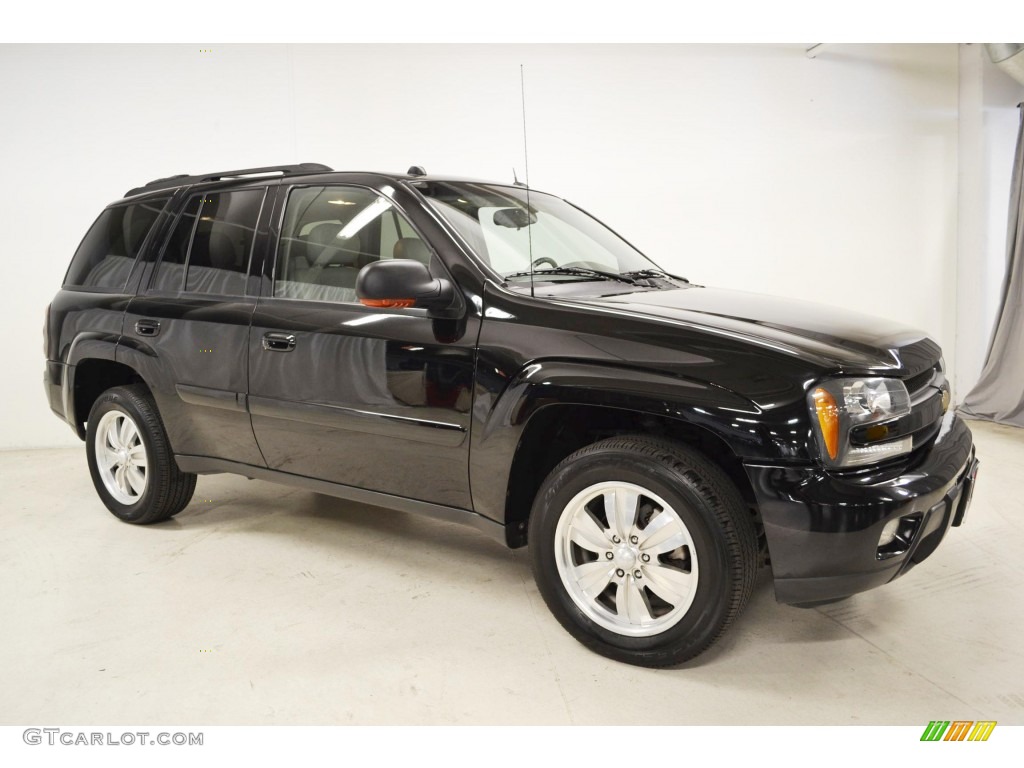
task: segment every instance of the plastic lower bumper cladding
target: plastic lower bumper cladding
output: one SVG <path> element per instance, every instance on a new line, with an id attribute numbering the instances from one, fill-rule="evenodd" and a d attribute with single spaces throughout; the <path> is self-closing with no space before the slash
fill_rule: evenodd
<path id="1" fill-rule="evenodd" d="M 783 603 L 799 604 L 833 600 L 880 586 L 906 572 L 933 553 L 951 526 L 961 525 L 971 500 L 978 464 L 975 458 L 971 432 L 964 423 L 950 411 L 935 442 L 907 466 L 897 470 L 883 468 L 851 473 L 829 472 L 819 467 L 745 466 L 761 510 L 774 575 L 776 598 Z M 913 532 L 905 548 L 885 551 L 879 546 L 885 524 L 898 520 Z"/>
<path id="2" fill-rule="evenodd" d="M 66 373 L 66 367 L 64 363 L 47 360 L 43 378 L 44 387 L 51 410 L 62 419 L 66 419 L 66 412 L 63 393 L 63 384 Z"/>

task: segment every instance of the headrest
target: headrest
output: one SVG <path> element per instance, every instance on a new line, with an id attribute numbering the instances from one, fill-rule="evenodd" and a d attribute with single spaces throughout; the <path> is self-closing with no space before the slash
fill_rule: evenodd
<path id="1" fill-rule="evenodd" d="M 395 245 L 393 251 L 393 257 L 396 259 L 410 259 L 418 261 L 429 266 L 432 255 L 431 251 L 423 241 L 417 237 L 406 237 L 398 240 Z"/>
<path id="2" fill-rule="evenodd" d="M 338 246 L 342 242 L 337 240 L 337 235 L 341 228 L 341 224 L 326 222 L 317 225 L 311 230 L 306 237 L 307 241 L 313 243 L 320 245 L 327 245 Z"/>
<path id="3" fill-rule="evenodd" d="M 337 234 L 342 229 L 340 225 L 332 223 L 324 223 L 318 225 L 311 230 L 307 236 L 307 258 L 312 265 L 322 267 L 329 265 L 356 266 L 361 252 L 361 239 L 358 232 L 347 239 L 338 239 Z"/>

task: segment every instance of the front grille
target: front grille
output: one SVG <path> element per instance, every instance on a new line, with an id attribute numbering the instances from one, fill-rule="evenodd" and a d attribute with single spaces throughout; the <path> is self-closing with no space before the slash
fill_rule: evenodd
<path id="1" fill-rule="evenodd" d="M 939 372 L 939 366 L 936 364 L 929 368 L 904 380 L 904 382 L 913 402 L 918 394 L 925 388 L 931 385 Z"/>
<path id="2" fill-rule="evenodd" d="M 915 450 L 931 442 L 938 433 L 944 413 L 943 402 L 943 391 L 946 387 L 946 380 L 939 363 L 935 361 L 933 365 L 918 373 L 903 379 L 911 399 L 912 413 L 900 420 L 903 434 L 913 434 L 913 446 Z"/>

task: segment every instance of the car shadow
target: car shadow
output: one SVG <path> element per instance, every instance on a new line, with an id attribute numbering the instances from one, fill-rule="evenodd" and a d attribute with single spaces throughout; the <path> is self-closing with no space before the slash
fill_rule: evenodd
<path id="1" fill-rule="evenodd" d="M 511 550 L 469 526 L 416 514 L 353 502 L 321 494 L 225 475 L 202 478 L 193 503 L 175 518 L 149 528 L 153 530 L 180 531 L 211 529 L 234 535 L 283 536 L 312 546 L 332 548 L 342 562 L 366 555 L 369 549 L 378 557 L 401 562 L 404 569 L 412 569 L 420 578 L 446 580 L 455 561 L 464 571 L 477 568 L 487 572 L 488 580 L 507 581 L 509 590 L 521 590 L 524 583 L 533 584 L 527 550 Z M 726 633 L 709 649 L 689 662 L 670 668 L 681 672 L 730 663 L 752 643 L 764 647 L 794 643 L 830 643 L 849 637 L 849 630 L 829 616 L 834 606 L 805 609 L 780 604 L 775 601 L 770 567 L 761 567 L 758 572 L 750 601 Z M 409 559 L 409 551 L 430 555 Z"/>
<path id="2" fill-rule="evenodd" d="M 400 554 L 402 547 L 429 548 L 446 559 L 455 558 L 484 562 L 509 561 L 507 547 L 470 526 L 417 514 L 364 504 L 316 493 L 229 475 L 202 477 L 193 500 L 188 507 L 172 519 L 149 527 L 154 530 L 179 531 L 212 528 L 235 534 L 277 534 L 321 546 L 327 545 L 342 551 L 353 548 L 364 551 L 368 543 L 384 543 L 402 545 L 378 547 L 383 554 Z"/>

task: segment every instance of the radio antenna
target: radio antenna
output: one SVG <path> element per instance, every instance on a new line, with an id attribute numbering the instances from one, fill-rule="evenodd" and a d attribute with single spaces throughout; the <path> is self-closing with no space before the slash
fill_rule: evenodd
<path id="1" fill-rule="evenodd" d="M 532 254 L 532 233 L 530 222 L 531 211 L 527 140 L 525 94 L 524 66 L 520 65 L 523 126 L 524 156 L 527 214 L 528 249 L 531 298 L 535 297 L 533 266 L 534 262 Z"/>

